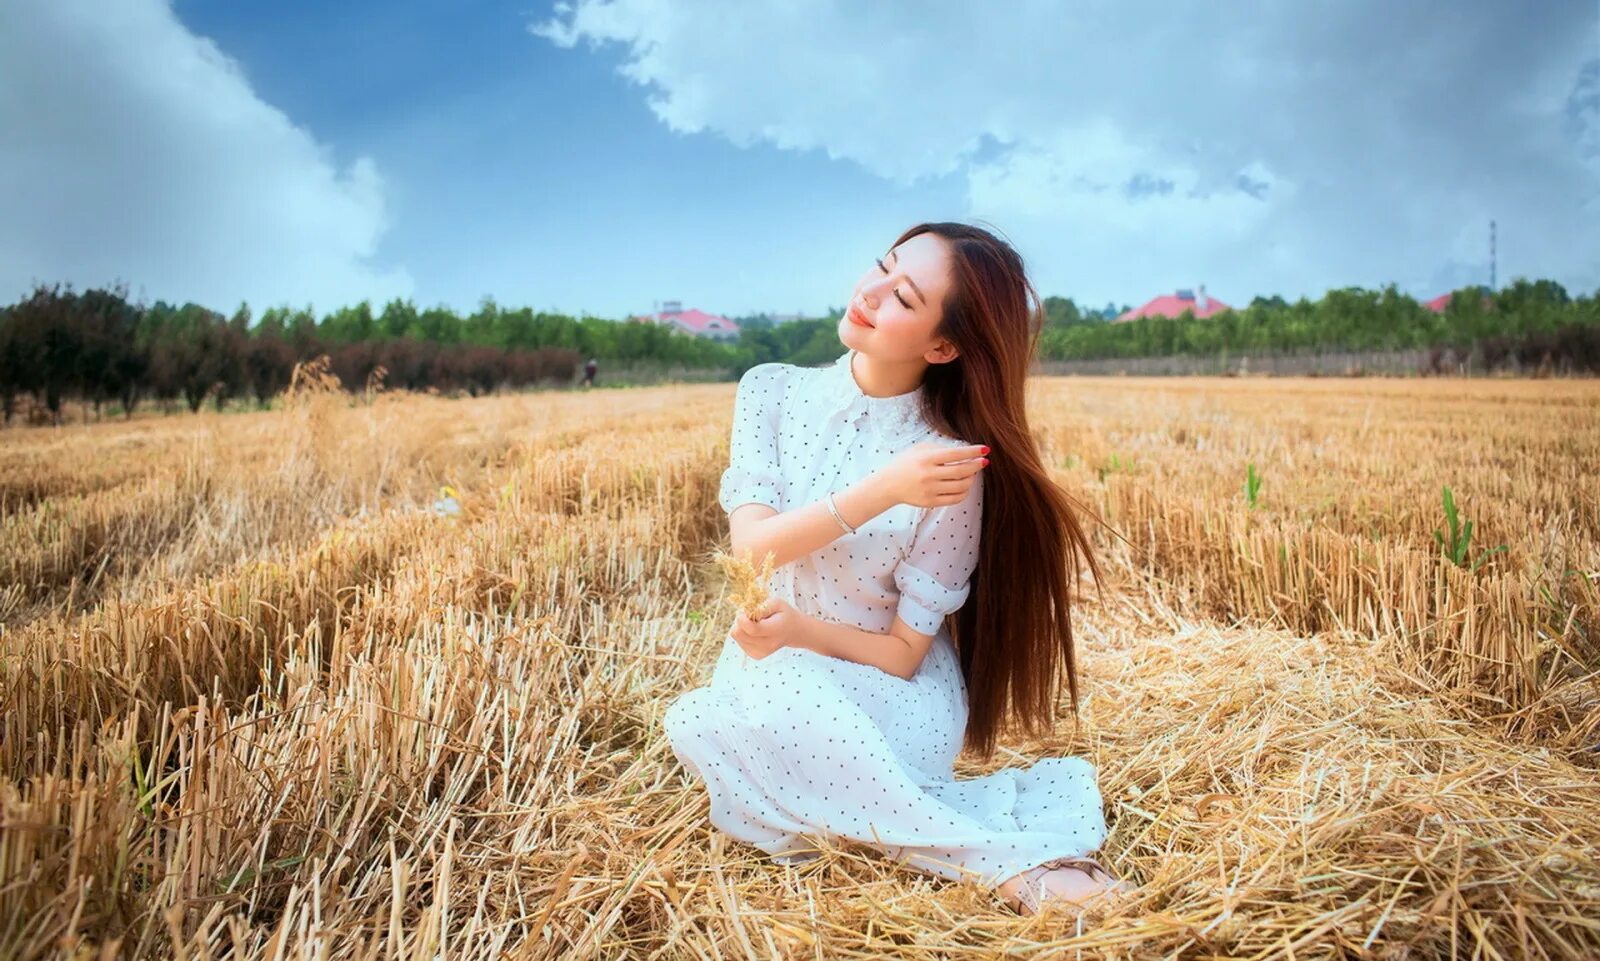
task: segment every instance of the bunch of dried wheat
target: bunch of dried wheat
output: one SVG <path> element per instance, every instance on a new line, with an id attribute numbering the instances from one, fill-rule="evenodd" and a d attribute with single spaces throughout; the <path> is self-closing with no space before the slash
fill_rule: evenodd
<path id="1" fill-rule="evenodd" d="M 768 585 L 773 571 L 774 556 L 770 551 L 766 554 L 760 567 L 755 566 L 747 555 L 734 555 L 718 550 L 713 559 L 721 566 L 731 584 L 731 600 L 749 619 L 758 620 L 764 615 L 769 599 Z"/>

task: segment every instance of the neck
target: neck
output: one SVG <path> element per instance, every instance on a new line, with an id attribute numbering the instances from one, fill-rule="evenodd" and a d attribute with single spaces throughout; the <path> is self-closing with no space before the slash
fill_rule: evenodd
<path id="1" fill-rule="evenodd" d="M 850 360 L 850 371 L 862 393 L 870 397 L 881 398 L 896 396 L 914 391 L 919 387 L 928 364 L 924 361 L 918 360 L 902 364 L 885 363 L 855 349 Z"/>

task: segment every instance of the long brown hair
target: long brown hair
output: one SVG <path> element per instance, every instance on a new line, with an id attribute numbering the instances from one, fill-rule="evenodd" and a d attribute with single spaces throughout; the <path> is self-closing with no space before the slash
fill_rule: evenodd
<path id="1" fill-rule="evenodd" d="M 1084 559 L 1098 587 L 1101 573 L 1076 514 L 1077 503 L 1050 478 L 1028 425 L 1025 407 L 1025 383 L 1045 321 L 1045 311 L 1025 272 L 1022 258 L 1010 245 L 982 228 L 956 222 L 929 222 L 911 227 L 895 241 L 895 246 L 920 233 L 932 233 L 947 241 L 953 277 L 936 334 L 952 341 L 960 354 L 953 362 L 930 365 L 924 374 L 923 414 L 931 425 L 969 444 L 987 444 L 993 449 L 984 472 L 979 557 L 967 601 L 952 616 L 951 632 L 969 695 L 965 746 L 986 758 L 1009 717 L 1015 718 L 1027 734 L 1048 733 L 1054 723 L 1063 667 L 1067 678 L 1073 717 L 1077 720 L 1078 685 L 1071 612 Z"/>

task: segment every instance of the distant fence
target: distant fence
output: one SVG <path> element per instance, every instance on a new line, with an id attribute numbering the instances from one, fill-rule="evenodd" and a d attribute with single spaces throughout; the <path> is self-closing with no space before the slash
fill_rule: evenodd
<path id="1" fill-rule="evenodd" d="M 595 384 L 600 387 L 635 386 L 650 386 L 671 383 L 703 383 L 728 381 L 732 380 L 727 367 L 695 367 L 649 360 L 623 361 L 602 359 L 598 366 Z M 583 377 L 583 367 L 580 361 L 571 384 L 581 388 Z"/>
<path id="2" fill-rule="evenodd" d="M 1512 356 L 1490 366 L 1479 350 L 1462 351 L 1452 348 L 1418 348 L 1387 351 L 1332 351 L 1243 355 L 1179 355 L 1081 360 L 1036 360 L 1032 370 L 1047 375 L 1220 376 L 1274 375 L 1289 376 L 1482 376 L 1493 374 L 1520 376 L 1587 376 L 1586 372 L 1564 362 L 1553 362 L 1547 356 L 1538 363 L 1523 363 Z"/>

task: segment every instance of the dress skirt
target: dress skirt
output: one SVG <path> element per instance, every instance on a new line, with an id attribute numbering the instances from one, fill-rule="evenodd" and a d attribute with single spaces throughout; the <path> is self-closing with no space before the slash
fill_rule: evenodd
<path id="1" fill-rule="evenodd" d="M 948 628 L 941 625 L 918 672 L 908 681 L 874 667 L 799 648 L 783 648 L 762 659 L 749 658 L 729 635 L 708 685 L 687 691 L 668 707 L 663 725 L 674 752 L 689 773 L 707 785 L 713 826 L 787 864 L 816 857 L 815 835 L 848 838 L 876 847 L 891 859 L 927 873 L 994 887 L 1021 871 L 1057 857 L 1085 855 L 1098 849 L 1107 834 L 1094 765 L 1082 757 L 1055 757 L 977 777 L 957 779 L 952 770 L 967 719 L 966 690 Z"/>

